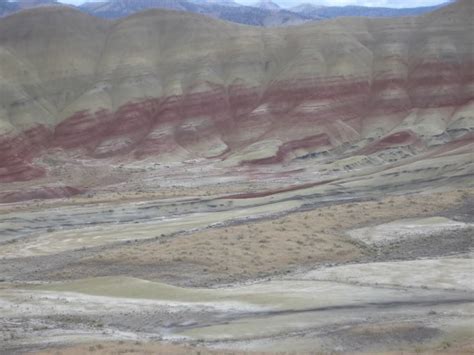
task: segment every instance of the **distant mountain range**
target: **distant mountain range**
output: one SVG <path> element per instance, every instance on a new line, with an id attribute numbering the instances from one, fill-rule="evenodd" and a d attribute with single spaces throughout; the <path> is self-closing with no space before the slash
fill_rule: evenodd
<path id="1" fill-rule="evenodd" d="M 270 0 L 262 0 L 256 3 L 255 3 L 254 7 L 275 11 L 277 11 L 281 9 L 281 7 L 277 4 L 274 2 Z"/>
<path id="2" fill-rule="evenodd" d="M 441 6 L 436 6 L 398 9 L 355 6 L 336 7 L 317 6 L 310 4 L 302 4 L 290 9 L 283 9 L 271 0 L 262 0 L 251 6 L 243 6 L 232 0 L 108 0 L 110 1 L 87 2 L 77 8 L 83 11 L 100 18 L 111 19 L 116 19 L 125 17 L 141 11 L 152 9 L 167 9 L 202 14 L 228 21 L 248 25 L 269 27 L 295 25 L 307 22 L 345 16 L 382 17 L 407 16 L 418 15 L 433 11 Z M 0 17 L 25 9 L 39 6 L 52 5 L 63 5 L 55 0 L 20 0 L 16 1 L 0 0 Z"/>
<path id="3" fill-rule="evenodd" d="M 19 11 L 23 9 L 47 5 L 58 5 L 58 2 L 55 0 L 20 0 L 16 1 L 4 0 L 0 0 L 0 17 L 5 16 L 11 13 Z"/>
<path id="4" fill-rule="evenodd" d="M 112 19 L 122 18 L 135 13 L 149 9 L 157 8 L 191 12 L 208 15 L 212 17 L 243 24 L 268 27 L 273 26 L 292 25 L 310 21 L 311 18 L 287 10 L 281 9 L 273 10 L 261 7 L 242 6 L 228 0 L 140 0 L 110 0 L 112 1 L 87 3 L 80 6 L 80 9 L 92 15 L 103 18 Z"/>
<path id="5" fill-rule="evenodd" d="M 352 17 L 356 16 L 361 17 L 385 17 L 408 16 L 413 16 L 418 15 L 436 10 L 444 5 L 410 8 L 394 8 L 374 7 L 352 6 L 317 6 L 310 4 L 302 4 L 290 9 L 293 12 L 314 19 L 328 19 L 338 17 Z"/>

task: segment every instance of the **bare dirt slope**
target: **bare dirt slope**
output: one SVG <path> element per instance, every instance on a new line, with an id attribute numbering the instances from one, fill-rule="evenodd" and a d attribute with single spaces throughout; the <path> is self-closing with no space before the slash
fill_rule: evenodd
<path id="1" fill-rule="evenodd" d="M 472 2 L 464 0 L 422 17 L 377 20 L 350 18 L 279 29 L 249 28 L 179 12 L 151 11 L 113 22 L 99 20 L 68 8 L 35 9 L 0 19 L 0 338 L 1 353 L 179 353 L 342 353 L 473 353 L 474 320 L 472 270 L 474 212 Z"/>
<path id="2" fill-rule="evenodd" d="M 434 13 L 414 18 L 380 19 L 343 19 L 283 29 L 262 29 L 235 25 L 192 14 L 169 11 L 149 11 L 115 22 L 102 21 L 68 8 L 43 8 L 26 11 L 0 20 L 0 72 L 2 76 L 2 92 L 0 104 L 0 181 L 5 182 L 35 181 L 50 190 L 31 192 L 31 196 L 65 196 L 82 192 L 89 187 L 83 177 L 75 182 L 75 170 L 91 169 L 96 184 L 106 185 L 127 179 L 122 174 L 110 179 L 110 166 L 118 162 L 125 165 L 149 157 L 158 162 L 181 162 L 191 159 L 203 159 L 211 164 L 220 164 L 227 169 L 240 165 L 253 167 L 290 161 L 299 157 L 344 159 L 347 166 L 383 164 L 423 154 L 462 154 L 471 150 L 473 121 L 472 110 L 472 2 L 460 1 Z M 70 168 L 61 170 L 62 164 L 71 164 Z M 332 171 L 342 168 L 331 166 Z"/>
<path id="3" fill-rule="evenodd" d="M 135 214 L 135 234 L 145 229 L 154 232 L 143 239 L 135 239 L 134 232 L 124 233 L 102 246 L 93 246 L 87 236 L 97 239 L 113 226 L 105 221 L 74 227 L 62 225 L 60 229 L 72 231 L 70 238 L 55 239 L 55 231 L 31 233 L 21 239 L 0 245 L 0 271 L 5 279 L 0 284 L 0 307 L 3 317 L 0 323 L 4 352 L 37 351 L 41 349 L 71 353 L 79 351 L 106 353 L 116 351 L 196 353 L 240 353 L 244 351 L 308 353 L 315 350 L 326 352 L 377 352 L 390 351 L 460 353 L 472 351 L 472 303 L 473 199 L 472 188 L 429 193 L 425 192 L 366 201 L 357 200 L 321 202 L 309 210 L 295 211 L 287 215 L 271 214 L 263 220 L 251 221 L 247 220 L 196 230 L 184 223 L 172 234 L 148 217 Z M 411 231 L 397 239 L 382 232 L 398 222 Z M 356 232 L 362 228 L 368 229 L 378 240 L 377 245 L 360 241 Z M 101 207 L 91 204 L 88 208 L 94 215 L 106 214 L 111 205 Z M 82 242 L 82 247 L 63 250 L 58 245 Z M 50 226 L 58 226 L 62 217 L 44 219 Z M 26 221 L 30 216 L 24 211 L 16 217 Z M 46 241 L 50 237 L 51 243 L 38 247 L 38 240 Z M 82 212 L 72 217 L 80 221 Z M 298 191 L 299 199 L 305 191 Z"/>

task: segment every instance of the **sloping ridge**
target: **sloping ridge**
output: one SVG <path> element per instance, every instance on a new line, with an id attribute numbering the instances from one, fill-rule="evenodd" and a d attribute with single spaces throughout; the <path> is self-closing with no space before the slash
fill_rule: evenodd
<path id="1" fill-rule="evenodd" d="M 273 163 L 320 152 L 335 152 L 347 155 L 364 151 L 368 154 L 401 146 L 411 146 L 421 149 L 466 138 L 474 126 L 473 111 L 472 2 L 464 0 L 430 14 L 415 18 L 379 19 L 341 19 L 288 28 L 268 29 L 236 25 L 193 14 L 162 10 L 147 11 L 116 22 L 103 21 L 71 9 L 61 7 L 34 9 L 0 19 L 0 74 L 2 81 L 0 92 L 0 183 L 38 178 L 48 172 L 39 166 L 34 161 L 52 149 L 70 151 L 88 158 L 104 158 L 119 156 L 131 160 L 153 155 L 158 161 L 181 160 L 197 157 L 222 160 L 228 165 Z"/>

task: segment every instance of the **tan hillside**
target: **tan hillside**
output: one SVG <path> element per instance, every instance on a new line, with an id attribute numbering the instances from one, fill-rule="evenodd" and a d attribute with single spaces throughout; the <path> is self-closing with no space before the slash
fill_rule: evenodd
<path id="1" fill-rule="evenodd" d="M 240 26 L 189 13 L 155 10 L 137 14 L 116 22 L 106 22 L 68 8 L 57 7 L 32 9 L 0 20 L 0 74 L 2 78 L 0 101 L 1 157 L 0 182 L 34 179 L 47 173 L 47 167 L 35 165 L 34 160 L 52 149 L 79 150 L 79 155 L 90 158 L 123 157 L 130 160 L 152 156 L 158 161 L 181 161 L 192 158 L 217 159 L 227 165 L 275 163 L 309 154 L 325 152 L 339 156 L 375 154 L 381 150 L 405 145 L 422 152 L 432 146 L 457 141 L 472 142 L 473 108 L 472 2 L 460 1 L 433 13 L 416 18 L 378 19 L 347 18 L 286 28 L 269 29 Z"/>
<path id="2" fill-rule="evenodd" d="M 0 354 L 67 354 L 474 354 L 473 260 L 474 242 L 474 114 L 473 1 L 461 0 L 425 16 L 387 19 L 345 18 L 284 28 L 259 28 L 233 24 L 190 13 L 154 10 L 140 13 L 117 21 L 105 21 L 62 6 L 27 10 L 0 19 Z"/>

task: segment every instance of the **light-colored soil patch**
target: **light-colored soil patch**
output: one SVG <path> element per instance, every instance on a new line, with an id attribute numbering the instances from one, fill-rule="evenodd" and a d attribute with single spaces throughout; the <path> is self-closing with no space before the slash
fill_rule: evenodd
<path id="1" fill-rule="evenodd" d="M 391 262 L 381 262 L 352 265 L 343 265 L 315 270 L 301 275 L 301 278 L 307 280 L 329 280 L 350 283 L 407 287 L 419 287 L 447 289 L 474 290 L 474 260 L 470 258 L 442 258 L 438 259 L 416 260 Z"/>
<path id="2" fill-rule="evenodd" d="M 174 217 L 151 220 L 141 223 L 128 223 L 113 225 L 98 225 L 69 230 L 64 230 L 48 232 L 31 241 L 15 243 L 3 246 L 0 251 L 0 257 L 11 258 L 55 254 L 65 251 L 104 245 L 110 243 L 131 240 L 147 239 L 177 232 L 207 227 L 215 223 L 221 223 L 241 219 L 263 217 L 263 216 L 290 210 L 298 207 L 302 204 L 297 201 L 286 201 L 276 203 L 234 210 L 203 213 L 194 213 Z"/>
<path id="3" fill-rule="evenodd" d="M 395 317 L 412 321 L 426 314 L 433 308 L 444 313 L 447 305 L 451 311 L 458 310 L 465 314 L 472 313 L 472 306 L 467 295 L 463 292 L 409 288 L 352 285 L 339 282 L 288 279 L 262 282 L 256 284 L 213 289 L 202 289 L 175 287 L 161 283 L 121 277 L 106 277 L 5 290 L 0 293 L 0 298 L 6 301 L 0 305 L 5 315 L 22 314 L 29 319 L 41 318 L 47 320 L 54 318 L 65 321 L 90 335 L 98 326 L 86 318 L 91 316 L 102 321 L 100 328 L 111 339 L 129 339 L 132 334 L 138 339 L 148 339 L 152 336 L 168 340 L 209 341 L 214 342 L 268 339 L 282 335 L 306 332 L 312 329 L 333 329 L 345 332 L 343 324 L 362 324 L 369 319 L 379 318 L 384 322 Z M 127 332 L 126 325 L 132 323 L 134 317 L 138 320 L 136 333 Z M 49 341 L 61 339 L 64 334 L 49 333 Z M 164 325 L 166 317 L 172 319 L 172 327 Z M 158 322 L 151 328 L 146 328 L 149 321 Z M 318 337 L 325 339 L 330 333 L 323 332 Z M 305 342 L 315 345 L 312 338 L 308 337 Z"/>
<path id="4" fill-rule="evenodd" d="M 474 224 L 459 222 L 442 217 L 428 217 L 430 218 L 410 219 L 404 219 L 372 227 L 361 228 L 349 231 L 348 233 L 350 237 L 368 244 L 382 244 L 386 242 L 400 241 L 405 239 L 428 235 L 443 232 L 455 231 L 472 227 L 474 226 Z"/>
<path id="5" fill-rule="evenodd" d="M 119 277 L 106 277 L 80 280 L 33 287 L 34 291 L 46 291 L 45 296 L 60 294 L 76 293 L 93 296 L 108 297 L 116 303 L 117 298 L 160 301 L 161 305 L 194 307 L 199 308 L 204 307 L 245 312 L 255 311 L 286 310 L 299 310 L 369 303 L 411 301 L 424 297 L 429 294 L 423 290 L 406 291 L 389 288 L 374 288 L 370 286 L 346 285 L 338 282 L 305 280 L 281 280 L 263 282 L 246 286 L 231 287 L 212 289 L 205 289 L 177 287 L 157 282 L 152 282 L 133 278 Z M 98 299 L 105 303 L 108 299 Z"/>

